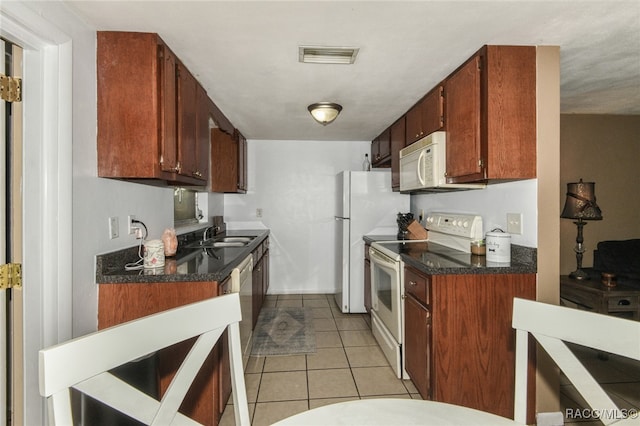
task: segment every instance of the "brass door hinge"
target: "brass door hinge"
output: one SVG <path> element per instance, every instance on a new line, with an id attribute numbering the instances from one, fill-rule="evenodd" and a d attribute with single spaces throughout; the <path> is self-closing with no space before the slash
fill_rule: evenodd
<path id="1" fill-rule="evenodd" d="M 7 264 L 0 265 L 0 290 L 12 288 L 22 288 L 22 283 L 21 264 L 17 263 L 11 263 Z"/>
<path id="2" fill-rule="evenodd" d="M 0 99 L 9 102 L 21 102 L 22 88 L 22 81 L 20 78 L 7 76 L 3 74 L 0 74 Z"/>

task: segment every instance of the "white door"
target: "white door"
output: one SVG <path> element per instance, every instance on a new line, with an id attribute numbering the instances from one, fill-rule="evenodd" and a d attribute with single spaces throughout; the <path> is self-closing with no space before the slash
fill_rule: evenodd
<path id="1" fill-rule="evenodd" d="M 21 264 L 22 259 L 22 199 L 21 195 L 22 173 L 22 102 L 7 102 L 3 98 L 0 102 L 0 164 L 7 173 L 1 173 L 0 181 L 0 265 L 11 263 Z M 22 370 L 23 361 L 22 317 L 23 313 L 21 288 L 14 288 L 0 291 L 0 321 L 2 325 L 2 335 L 0 343 L 0 383 L 9 383 L 0 389 L 0 404 L 2 411 L 0 418 L 0 425 L 11 424 L 20 424 L 23 418 L 22 407 L 23 381 Z M 0 39 L 0 50 L 3 60 L 0 74 L 14 78 L 22 78 L 22 51 L 20 47 Z"/>
<path id="2" fill-rule="evenodd" d="M 0 291 L 0 383 L 7 383 L 8 369 L 8 347 L 7 342 L 8 328 L 7 305 L 6 291 Z M 0 265 L 7 263 L 7 247 L 6 228 L 4 225 L 6 222 L 6 179 L 4 173 L 0 173 Z M 0 100 L 0 164 L 3 169 L 6 167 L 6 126 L 5 122 L 6 106 L 4 100 Z M 0 386 L 0 413 L 1 413 L 7 413 L 8 399 L 7 390 L 5 386 Z M 5 55 L 4 41 L 0 39 L 0 55 L 3 59 Z M 0 425 L 3 426 L 7 424 L 7 419 L 6 415 L 0 414 Z M 4 67 L 0 71 L 5 72 Z"/>
<path id="3" fill-rule="evenodd" d="M 12 313 L 12 319 L 17 317 L 23 322 L 14 324 L 13 330 L 21 332 L 12 339 L 21 343 L 20 353 L 13 351 L 11 371 L 15 381 L 12 390 L 12 424 L 38 425 L 47 423 L 45 405 L 38 388 L 38 349 L 72 338 L 72 197 L 72 110 L 73 86 L 72 59 L 73 47 L 70 36 L 46 19 L 48 14 L 31 8 L 30 2 L 0 2 L 0 36 L 6 41 L 22 47 L 22 60 L 17 60 L 14 52 L 13 63 L 22 68 L 22 103 L 11 112 L 22 111 L 22 123 L 14 126 L 12 134 L 21 139 L 23 147 L 14 149 L 14 153 L 23 156 L 16 161 L 29 173 L 16 172 L 20 177 L 11 188 L 11 194 L 21 194 L 21 207 L 13 214 L 12 231 L 23 243 L 26 248 L 18 247 L 12 251 L 22 258 L 23 291 L 12 293 L 13 301 L 20 294 L 22 311 Z M 17 220 L 23 223 L 19 232 L 13 229 Z"/>

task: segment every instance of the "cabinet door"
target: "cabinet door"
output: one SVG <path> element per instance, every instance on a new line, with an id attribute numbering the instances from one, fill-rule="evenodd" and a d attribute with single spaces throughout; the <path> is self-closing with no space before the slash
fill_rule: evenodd
<path id="1" fill-rule="evenodd" d="M 391 156 L 390 128 L 387 128 L 375 139 L 372 145 L 372 167 L 386 167 L 390 166 Z"/>
<path id="2" fill-rule="evenodd" d="M 238 152 L 237 139 L 232 135 L 228 134 L 216 127 L 211 130 L 211 164 L 210 171 L 211 179 L 210 190 L 213 192 L 228 192 L 230 193 L 237 192 L 238 185 L 237 181 L 238 171 Z"/>
<path id="3" fill-rule="evenodd" d="M 196 169 L 193 175 L 199 179 L 208 180 L 209 176 L 208 172 L 209 168 L 210 148 L 209 113 L 209 100 L 206 92 L 200 84 L 197 84 L 197 89 L 196 96 L 197 100 L 196 129 L 196 144 L 194 150 L 196 154 Z"/>
<path id="4" fill-rule="evenodd" d="M 437 131 L 444 129 L 444 112 L 443 87 L 439 85 L 428 93 L 422 101 L 422 128 L 425 136 Z"/>
<path id="5" fill-rule="evenodd" d="M 429 311 L 411 296 L 405 297 L 405 340 L 404 344 L 405 356 L 405 368 L 423 399 L 427 400 L 431 398 L 431 370 L 430 366 L 431 336 L 431 319 Z"/>
<path id="6" fill-rule="evenodd" d="M 264 258 L 261 258 L 254 267 L 252 274 L 252 287 L 253 291 L 252 296 L 252 304 L 253 308 L 252 310 L 253 322 L 252 329 L 255 328 L 262 305 L 263 299 L 263 270 Z"/>
<path id="7" fill-rule="evenodd" d="M 406 146 L 436 131 L 442 130 L 444 126 L 444 112 L 443 87 L 439 84 L 413 106 L 406 114 Z"/>
<path id="8" fill-rule="evenodd" d="M 418 140 L 422 137 L 425 136 L 422 127 L 422 118 L 423 100 L 421 100 L 411 108 L 406 114 L 406 138 L 405 145 L 407 146 Z"/>
<path id="9" fill-rule="evenodd" d="M 177 153 L 178 149 L 177 134 L 177 111 L 176 106 L 177 92 L 176 69 L 176 57 L 165 44 L 160 43 L 158 46 L 158 54 L 160 78 L 161 84 L 159 92 L 160 98 L 160 121 L 160 135 L 161 153 L 160 162 L 161 170 L 173 173 L 177 172 L 178 168 L 178 162 Z"/>
<path id="10" fill-rule="evenodd" d="M 240 132 L 236 130 L 237 146 L 238 155 L 237 188 L 237 192 L 242 193 L 246 193 L 247 189 L 247 143 L 246 139 Z"/>
<path id="11" fill-rule="evenodd" d="M 399 162 L 400 150 L 404 148 L 406 140 L 405 135 L 405 126 L 406 120 L 404 115 L 392 125 L 390 133 L 391 153 L 392 186 L 393 190 L 399 190 L 400 184 L 400 169 Z"/>
<path id="12" fill-rule="evenodd" d="M 447 121 L 446 166 L 446 172 L 447 182 L 451 183 L 482 180 L 484 178 L 481 157 L 481 79 L 480 71 L 481 57 L 476 55 L 448 78 L 445 84 L 446 112 Z"/>
<path id="13" fill-rule="evenodd" d="M 262 294 L 263 304 L 268 293 L 269 283 L 269 250 L 265 251 L 263 257 L 262 272 Z"/>
<path id="14" fill-rule="evenodd" d="M 182 64 L 178 63 L 177 71 L 178 91 L 178 156 L 180 168 L 179 173 L 185 176 L 196 176 L 198 166 L 197 162 L 196 145 L 197 95 L 197 82 L 191 73 Z"/>
<path id="15" fill-rule="evenodd" d="M 97 150 L 98 176 L 120 178 L 151 178 L 160 177 L 161 171 L 159 165 L 163 158 L 159 136 L 164 135 L 175 138 L 175 133 L 171 127 L 171 119 L 176 120 L 171 109 L 171 96 L 176 83 L 171 81 L 172 72 L 170 62 L 166 64 L 159 60 L 159 47 L 161 43 L 156 35 L 140 33 L 97 32 Z M 167 156 L 171 155 L 172 140 L 167 140 Z M 162 125 L 158 120 L 162 118 L 167 121 Z M 169 110 L 162 110 L 165 103 Z M 162 83 L 166 80 L 169 82 L 165 87 Z"/>

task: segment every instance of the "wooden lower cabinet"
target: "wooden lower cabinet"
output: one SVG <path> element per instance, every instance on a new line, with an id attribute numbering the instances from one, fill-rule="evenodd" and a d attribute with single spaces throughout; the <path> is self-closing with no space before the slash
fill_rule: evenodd
<path id="1" fill-rule="evenodd" d="M 252 298 L 253 304 L 253 329 L 256 326 L 259 314 L 263 305 L 268 290 L 269 282 L 269 260 L 268 245 L 270 240 L 266 239 L 253 253 L 254 259 L 254 267 L 252 275 L 253 294 Z"/>
<path id="2" fill-rule="evenodd" d="M 513 419 L 514 407 L 515 351 L 515 332 L 511 326 L 514 296 L 534 300 L 536 293 L 536 274 L 501 274 L 427 275 L 406 265 L 405 270 L 405 287 L 409 276 L 416 277 L 413 281 L 421 286 L 420 276 L 426 287 L 425 299 L 410 293 L 405 297 L 405 340 L 404 345 L 406 370 L 423 398 L 470 407 Z M 533 423 L 535 389 L 535 361 L 533 350 L 530 355 L 528 396 L 529 400 L 528 422 Z"/>
<path id="3" fill-rule="evenodd" d="M 99 284 L 98 315 L 98 328 L 102 329 L 138 318 L 210 298 L 219 295 L 219 282 L 165 282 L 161 283 L 135 283 Z M 216 367 L 221 343 L 219 342 L 208 357 L 185 398 L 180 411 L 200 423 L 206 425 L 218 425 L 220 409 L 219 404 L 220 397 Z M 189 349 L 193 346 L 193 341 L 186 341 L 165 349 L 157 353 L 158 383 L 160 397 L 164 393 Z"/>
<path id="4" fill-rule="evenodd" d="M 429 310 L 412 296 L 405 297 L 405 369 L 411 378 L 423 399 L 431 399 L 430 370 L 431 319 Z"/>

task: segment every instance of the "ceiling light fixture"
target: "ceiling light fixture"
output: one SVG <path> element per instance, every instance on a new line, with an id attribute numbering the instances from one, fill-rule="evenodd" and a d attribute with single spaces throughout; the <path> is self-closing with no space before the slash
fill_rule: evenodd
<path id="1" fill-rule="evenodd" d="M 359 48 L 343 47 L 332 47 L 310 46 L 299 46 L 299 62 L 305 63 L 328 64 L 353 64 L 359 51 Z"/>
<path id="2" fill-rule="evenodd" d="M 308 110 L 314 119 L 319 123 L 323 125 L 326 125 L 330 123 L 335 120 L 335 119 L 342 110 L 342 106 L 338 104 L 330 102 L 318 102 L 320 103 L 315 103 L 308 106 Z"/>

